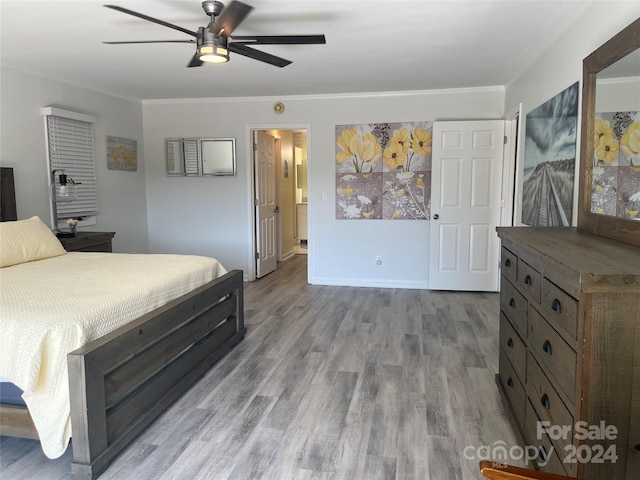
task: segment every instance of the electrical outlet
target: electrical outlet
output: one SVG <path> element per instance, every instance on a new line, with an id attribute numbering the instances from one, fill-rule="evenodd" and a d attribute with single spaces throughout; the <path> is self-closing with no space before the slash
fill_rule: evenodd
<path id="1" fill-rule="evenodd" d="M 376 259 L 376 264 L 381 266 L 382 262 L 381 256 L 377 256 Z"/>

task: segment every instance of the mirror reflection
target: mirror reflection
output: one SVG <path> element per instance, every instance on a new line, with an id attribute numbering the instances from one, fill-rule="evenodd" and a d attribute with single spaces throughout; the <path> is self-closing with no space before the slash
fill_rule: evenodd
<path id="1" fill-rule="evenodd" d="M 200 142 L 201 149 L 202 171 L 202 175 L 231 176 L 236 174 L 235 149 L 235 139 L 231 138 L 220 138 L 218 139 L 202 139 Z"/>
<path id="2" fill-rule="evenodd" d="M 236 176 L 235 138 L 167 138 L 165 142 L 165 152 L 166 172 L 167 176 Z"/>
<path id="3" fill-rule="evenodd" d="M 597 74 L 596 79 L 595 111 L 593 143 L 593 159 L 592 182 L 590 212 L 596 214 L 640 221 L 640 49 L 619 60 Z"/>
<path id="4" fill-rule="evenodd" d="M 166 169 L 167 175 L 185 175 L 182 143 L 180 139 L 165 139 L 165 147 Z"/>

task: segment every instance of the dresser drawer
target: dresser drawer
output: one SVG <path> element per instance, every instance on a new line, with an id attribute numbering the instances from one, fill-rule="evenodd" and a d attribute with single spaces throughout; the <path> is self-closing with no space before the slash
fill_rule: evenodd
<path id="1" fill-rule="evenodd" d="M 527 300 L 508 280 L 503 277 L 503 281 L 501 284 L 500 300 L 501 308 L 504 313 L 518 330 L 523 337 L 525 337 L 527 332 Z"/>
<path id="2" fill-rule="evenodd" d="M 574 420 L 572 415 L 530 352 L 527 361 L 527 368 L 526 385 L 527 393 L 541 421 L 548 421 L 551 426 L 569 427 L 571 432 L 573 432 Z M 573 442 L 569 435 L 569 438 L 561 438 L 556 441 L 556 446 L 564 451 L 565 447 Z"/>
<path id="3" fill-rule="evenodd" d="M 541 303 L 541 313 L 551 324 L 563 330 L 573 339 L 577 339 L 577 330 L 578 302 L 572 297 L 547 279 L 544 278 Z"/>
<path id="4" fill-rule="evenodd" d="M 540 273 L 530 266 L 520 258 L 518 261 L 517 278 L 517 285 L 521 291 L 527 295 L 538 304 L 540 303 L 541 295 L 541 287 L 542 283 L 541 278 L 542 278 Z"/>
<path id="5" fill-rule="evenodd" d="M 525 411 L 526 393 L 524 388 L 502 348 L 499 348 L 499 376 L 507 396 L 513 412 L 519 425 L 523 426 L 525 418 Z"/>
<path id="6" fill-rule="evenodd" d="M 523 381 L 525 380 L 527 349 L 525 344 L 521 339 L 519 335 L 504 314 L 500 314 L 500 346 L 504 351 L 518 377 Z"/>
<path id="7" fill-rule="evenodd" d="M 573 472 L 565 471 L 565 465 L 562 460 L 566 455 L 565 451 L 561 451 L 556 448 L 549 437 L 545 432 L 538 429 L 538 425 L 540 421 L 534 409 L 529 401 L 527 401 L 525 411 L 525 428 L 524 426 L 525 442 L 527 447 L 532 446 L 537 449 L 537 458 L 534 460 L 539 469 L 545 472 L 566 475 Z"/>
<path id="8" fill-rule="evenodd" d="M 540 360 L 546 371 L 551 373 L 556 382 L 556 386 L 564 393 L 571 402 L 575 403 L 577 357 L 576 353 L 567 343 L 550 325 L 534 307 L 530 305 L 528 313 L 528 334 L 529 344 L 536 357 Z"/>
<path id="9" fill-rule="evenodd" d="M 510 280 L 515 283 L 517 280 L 517 256 L 511 252 L 507 249 L 503 247 L 501 255 L 501 270 L 502 274 Z"/>

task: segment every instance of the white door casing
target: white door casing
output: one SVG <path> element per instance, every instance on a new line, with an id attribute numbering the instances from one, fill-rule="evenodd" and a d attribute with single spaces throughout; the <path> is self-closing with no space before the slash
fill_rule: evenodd
<path id="1" fill-rule="evenodd" d="M 276 187 L 275 138 L 263 131 L 254 131 L 254 138 L 255 204 L 256 232 L 256 277 L 261 277 L 275 270 L 277 266 L 277 238 L 276 233 L 277 221 Z"/>
<path id="2" fill-rule="evenodd" d="M 504 126 L 504 120 L 434 122 L 431 206 L 429 278 L 429 288 L 439 290 L 498 291 L 499 259 L 499 240 L 495 230 L 500 221 Z"/>

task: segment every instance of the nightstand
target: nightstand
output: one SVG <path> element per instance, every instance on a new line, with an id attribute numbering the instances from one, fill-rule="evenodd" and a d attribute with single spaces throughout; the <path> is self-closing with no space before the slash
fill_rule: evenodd
<path id="1" fill-rule="evenodd" d="M 75 237 L 59 238 L 59 240 L 67 251 L 100 252 L 112 253 L 112 239 L 115 235 L 115 232 L 77 232 Z"/>

